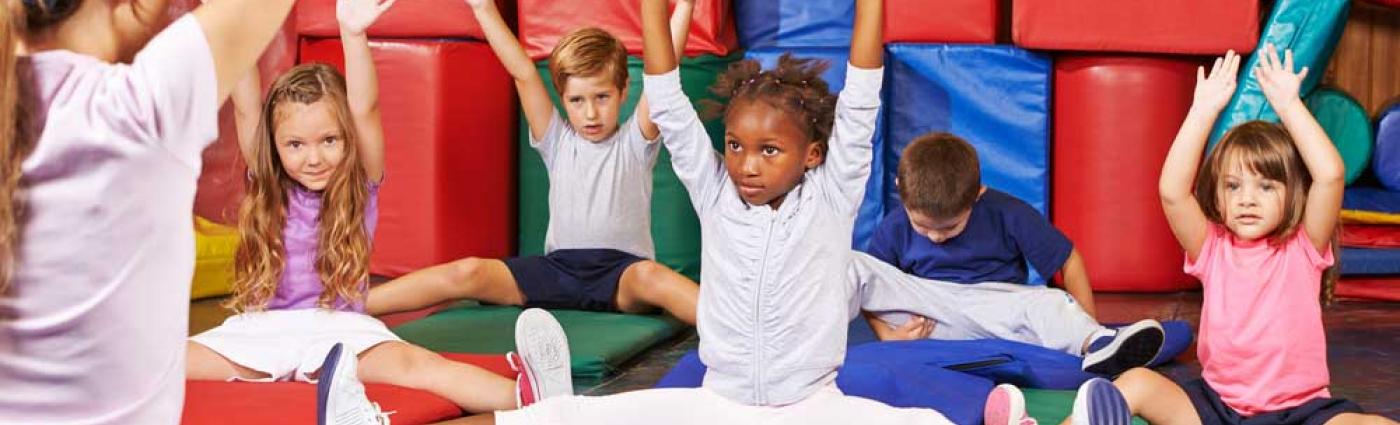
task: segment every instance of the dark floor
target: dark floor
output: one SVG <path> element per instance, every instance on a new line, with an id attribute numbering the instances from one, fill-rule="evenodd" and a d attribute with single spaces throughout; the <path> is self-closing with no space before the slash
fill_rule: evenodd
<path id="1" fill-rule="evenodd" d="M 1323 314 L 1329 340 L 1329 359 L 1333 395 L 1355 401 L 1371 412 L 1400 419 L 1400 303 L 1353 302 L 1343 301 L 1327 308 Z M 1144 318 L 1163 320 L 1186 320 L 1196 327 L 1200 312 L 1200 293 L 1190 293 L 1138 295 L 1134 294 L 1095 294 L 1100 320 L 1104 322 L 1126 322 Z M 601 395 L 651 387 L 685 353 L 699 344 L 694 331 L 687 331 L 680 336 L 650 349 L 628 364 L 622 372 L 584 390 L 584 394 Z M 217 325 L 230 313 L 218 305 L 219 300 L 204 300 L 191 303 L 190 330 L 195 334 Z M 1199 378 L 1200 370 L 1192 349 L 1177 362 L 1163 368 L 1163 372 L 1179 380 Z M 381 318 L 392 325 L 423 316 L 426 311 Z"/>

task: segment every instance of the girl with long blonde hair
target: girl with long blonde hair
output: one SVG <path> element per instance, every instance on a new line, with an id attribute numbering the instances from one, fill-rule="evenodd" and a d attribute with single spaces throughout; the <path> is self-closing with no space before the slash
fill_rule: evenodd
<path id="1" fill-rule="evenodd" d="M 234 294 L 227 304 L 238 313 L 216 328 L 190 338 L 187 370 L 191 380 L 317 381 L 321 388 L 318 406 L 321 423 L 371 424 L 384 422 L 387 416 L 365 398 L 361 382 L 378 382 L 425 390 L 451 400 L 468 412 L 488 412 L 530 403 L 535 396 L 527 384 L 518 395 L 516 383 L 472 365 L 451 361 L 432 351 L 401 341 L 378 320 L 365 313 L 369 258 L 378 211 L 378 192 L 384 173 L 384 139 L 378 106 L 378 81 L 365 31 L 395 0 L 339 0 L 337 4 L 348 79 L 326 64 L 304 64 L 291 69 L 274 82 L 264 102 L 258 102 L 256 68 L 241 84 L 233 100 L 239 111 L 240 149 L 248 166 L 249 185 L 241 207 L 239 228 L 241 243 L 236 255 Z M 558 368 L 558 356 L 537 362 L 532 353 L 567 353 L 562 331 L 548 314 L 538 310 L 522 315 L 519 331 L 552 337 L 519 341 L 520 355 L 509 355 L 528 385 L 533 366 L 548 365 L 555 374 L 568 372 L 566 356 Z"/>

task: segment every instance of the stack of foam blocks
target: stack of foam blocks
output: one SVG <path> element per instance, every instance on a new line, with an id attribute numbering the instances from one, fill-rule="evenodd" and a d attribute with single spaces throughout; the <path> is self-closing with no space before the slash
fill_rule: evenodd
<path id="1" fill-rule="evenodd" d="M 872 174 L 853 237 L 854 246 L 863 249 L 877 223 L 887 214 L 902 207 L 895 185 L 895 172 L 902 149 L 917 135 L 938 131 L 952 132 L 966 139 L 978 149 L 985 183 L 1027 201 L 1043 213 L 1049 210 L 1049 118 L 1050 62 L 1046 56 L 1005 45 L 996 45 L 1001 8 L 998 0 L 955 0 L 938 2 L 937 8 L 916 0 L 888 0 L 885 5 L 886 74 L 881 121 L 877 130 Z M 842 88 L 854 15 L 853 2 L 840 0 L 795 1 L 735 0 L 740 40 L 749 49 L 747 55 L 769 65 L 784 52 L 830 60 L 832 68 L 826 76 L 834 91 Z"/>
<path id="2" fill-rule="evenodd" d="M 510 77 L 485 41 L 471 10 L 464 2 L 449 0 L 423 0 L 396 4 L 367 31 L 380 85 L 380 104 L 386 147 L 384 180 L 379 193 L 379 218 L 371 261 L 371 273 L 395 277 L 421 268 L 469 256 L 502 257 L 513 253 L 514 211 L 513 145 L 516 96 Z M 300 1 L 295 12 L 300 42 L 299 63 L 324 62 L 343 69 L 343 57 L 333 0 Z"/>

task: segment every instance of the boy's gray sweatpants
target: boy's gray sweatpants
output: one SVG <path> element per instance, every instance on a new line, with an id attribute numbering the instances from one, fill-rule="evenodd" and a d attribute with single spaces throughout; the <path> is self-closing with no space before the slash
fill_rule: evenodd
<path id="1" fill-rule="evenodd" d="M 851 277 L 853 296 L 851 310 L 852 318 L 862 310 L 872 312 L 892 326 L 904 324 L 913 313 L 934 320 L 936 324 L 930 339 L 958 340 L 1000 338 L 1036 345 L 1080 356 L 1086 339 L 1105 328 L 1087 314 L 1067 292 L 1052 288 L 1005 283 L 961 284 L 921 278 L 906 273 L 861 251 L 852 256 Z"/>

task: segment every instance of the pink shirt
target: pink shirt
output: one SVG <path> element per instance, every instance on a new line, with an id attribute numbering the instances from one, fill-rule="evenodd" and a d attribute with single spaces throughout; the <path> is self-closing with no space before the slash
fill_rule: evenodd
<path id="1" fill-rule="evenodd" d="M 1201 280 L 1204 290 L 1197 354 L 1203 366 L 1202 376 L 1228 406 L 1245 416 L 1291 408 L 1318 397 L 1329 397 L 1329 374 L 1326 359 L 1326 345 L 1319 298 L 1322 271 L 1335 262 L 1330 249 L 1319 253 L 1302 229 L 1280 246 L 1271 246 L 1267 240 L 1237 241 L 1226 227 L 1210 224 L 1197 261 L 1186 261 L 1185 271 Z"/>
<path id="2" fill-rule="evenodd" d="M 0 299 L 0 423 L 171 424 L 179 422 L 183 399 L 189 300 L 194 265 L 193 202 L 203 149 L 218 136 L 215 67 L 201 26 L 188 14 L 151 40 L 130 65 L 112 64 L 68 51 L 45 51 L 20 62 L 33 71 L 34 117 L 42 128 L 35 150 L 22 164 L 27 205 L 20 228 L 16 275 L 9 293 Z"/>

